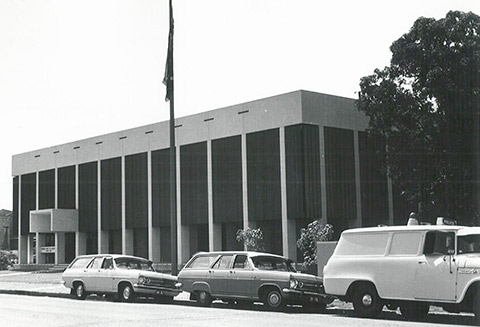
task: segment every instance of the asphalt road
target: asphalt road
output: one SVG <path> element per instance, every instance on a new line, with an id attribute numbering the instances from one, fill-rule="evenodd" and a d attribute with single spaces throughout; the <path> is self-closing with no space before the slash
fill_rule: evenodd
<path id="1" fill-rule="evenodd" d="M 285 312 L 268 312 L 260 305 L 256 305 L 245 308 L 234 308 L 222 303 L 214 303 L 213 308 L 205 308 L 197 307 L 192 303 L 183 301 L 172 304 L 158 304 L 149 302 L 137 303 L 120 303 L 104 300 L 97 300 L 91 297 L 84 301 L 69 299 L 14 295 L 0 295 L 0 326 L 46 326 L 50 327 L 61 326 L 172 326 L 207 326 L 211 327 L 244 326 L 260 326 L 264 327 L 275 326 L 292 326 L 296 327 L 307 326 L 340 326 L 344 327 L 357 326 L 453 326 L 474 325 L 472 316 L 441 314 L 430 314 L 427 323 L 416 323 L 404 321 L 397 313 L 384 311 L 379 319 L 361 319 L 353 317 L 351 310 L 329 309 L 327 314 L 307 313 L 302 313 L 299 308 L 291 308 Z"/>

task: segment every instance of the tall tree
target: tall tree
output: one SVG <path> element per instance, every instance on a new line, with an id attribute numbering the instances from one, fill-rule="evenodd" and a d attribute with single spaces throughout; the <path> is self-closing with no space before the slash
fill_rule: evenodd
<path id="1" fill-rule="evenodd" d="M 465 224 L 479 224 L 480 189 L 479 130 L 480 95 L 480 17 L 470 12 L 451 11 L 443 18 L 438 20 L 422 17 L 416 20 L 411 30 L 391 45 L 392 58 L 389 66 L 361 79 L 359 97 L 357 104 L 358 109 L 365 112 L 370 118 L 368 133 L 373 137 L 380 138 L 386 143 L 386 151 L 378 154 L 394 184 L 409 203 L 418 203 L 422 220 L 431 220 L 438 215 L 451 217 Z"/>

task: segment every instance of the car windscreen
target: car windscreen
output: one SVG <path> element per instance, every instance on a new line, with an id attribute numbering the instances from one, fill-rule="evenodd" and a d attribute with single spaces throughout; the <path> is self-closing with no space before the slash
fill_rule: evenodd
<path id="1" fill-rule="evenodd" d="M 133 258 L 131 258 L 119 257 L 114 259 L 116 267 L 120 269 L 131 269 L 149 271 L 155 271 L 150 261 L 145 260 L 141 260 Z"/>
<path id="2" fill-rule="evenodd" d="M 282 258 L 266 256 L 255 256 L 251 258 L 254 265 L 256 269 L 263 270 L 285 271 L 288 272 L 297 272 L 293 266 L 293 262 L 289 260 L 286 260 Z"/>
<path id="3" fill-rule="evenodd" d="M 458 236 L 458 254 L 473 253 L 480 253 L 480 234 L 470 234 L 472 235 L 468 235 Z"/>

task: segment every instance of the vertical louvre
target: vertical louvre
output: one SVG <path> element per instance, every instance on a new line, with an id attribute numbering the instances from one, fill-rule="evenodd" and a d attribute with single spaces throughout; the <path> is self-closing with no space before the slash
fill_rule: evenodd
<path id="1" fill-rule="evenodd" d="M 335 232 L 338 234 L 349 227 L 349 220 L 356 220 L 356 200 L 355 177 L 354 142 L 353 131 L 337 128 L 325 127 L 325 150 L 326 172 L 327 202 L 327 212 L 328 222 L 333 224 Z"/>
<path id="2" fill-rule="evenodd" d="M 360 171 L 361 189 L 362 217 L 362 222 L 363 226 L 374 226 L 381 223 L 387 224 L 389 220 L 388 201 L 388 190 L 386 174 L 382 172 L 382 167 L 377 157 L 377 152 L 384 150 L 384 143 L 379 140 L 369 136 L 364 132 L 359 132 Z"/>
<path id="3" fill-rule="evenodd" d="M 21 207 L 20 211 L 21 227 L 21 235 L 27 235 L 29 232 L 29 215 L 31 210 L 36 210 L 36 173 L 29 173 L 21 176 Z"/>
<path id="4" fill-rule="evenodd" d="M 125 183 L 126 219 L 127 228 L 148 228 L 148 188 L 147 165 L 147 153 L 141 153 L 139 154 L 131 155 L 125 157 Z"/>
<path id="5" fill-rule="evenodd" d="M 102 216 L 101 225 L 102 230 L 121 230 L 122 227 L 121 222 L 121 214 L 122 216 L 121 207 L 122 196 L 121 169 L 121 157 L 101 161 L 101 218 Z"/>
<path id="6" fill-rule="evenodd" d="M 281 196 L 280 173 L 279 133 L 278 128 L 270 130 L 247 134 L 247 161 L 248 193 L 248 205 L 249 219 L 253 221 L 270 220 L 281 220 Z"/>
<path id="7" fill-rule="evenodd" d="M 161 150 L 153 151 L 151 156 L 152 164 L 152 220 L 153 227 L 157 227 L 170 226 L 170 149 L 163 149 Z"/>
<path id="8" fill-rule="evenodd" d="M 213 218 L 215 223 L 232 222 L 243 222 L 242 180 L 242 166 L 241 139 L 240 135 L 232 137 L 225 138 L 212 141 L 212 177 L 213 199 Z"/>
<path id="9" fill-rule="evenodd" d="M 287 191 L 287 207 L 289 219 L 312 220 L 321 218 L 321 185 L 320 164 L 319 141 L 319 130 L 318 126 L 310 125 L 294 125 L 285 128 L 286 169 Z"/>
<path id="10" fill-rule="evenodd" d="M 88 232 L 94 234 L 97 232 L 98 228 L 97 224 L 98 218 L 98 194 L 97 185 L 98 181 L 97 162 L 92 162 L 79 165 L 79 232 Z M 89 253 L 95 253 L 95 235 L 87 235 L 87 247 L 93 251 Z"/>
<path id="11" fill-rule="evenodd" d="M 39 209 L 50 209 L 55 207 L 55 169 L 48 170 L 39 172 Z"/>
<path id="12" fill-rule="evenodd" d="M 181 179 L 181 202 L 182 224 L 186 225 L 197 224 L 208 224 L 208 198 L 207 175 L 207 146 L 206 141 L 194 144 L 182 146 L 180 151 Z"/>
<path id="13" fill-rule="evenodd" d="M 75 175 L 75 166 L 66 166 L 58 169 L 58 208 L 65 209 L 75 209 L 76 188 Z"/>

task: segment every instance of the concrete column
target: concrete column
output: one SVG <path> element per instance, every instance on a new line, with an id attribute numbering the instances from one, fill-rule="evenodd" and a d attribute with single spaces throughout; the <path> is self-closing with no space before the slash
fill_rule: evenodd
<path id="1" fill-rule="evenodd" d="M 213 235 L 209 238 L 213 239 L 213 243 L 211 249 L 210 247 L 210 251 L 216 251 L 229 250 L 227 249 L 222 249 L 222 225 L 220 224 L 212 224 L 211 235 Z"/>
<path id="2" fill-rule="evenodd" d="M 209 251 L 214 251 L 216 247 L 216 243 L 218 243 L 217 237 L 217 233 L 214 232 L 215 226 L 214 227 L 213 210 L 213 188 L 212 165 L 212 147 L 211 140 L 207 140 L 207 176 L 208 210 L 208 223 Z M 221 238 L 221 233 L 220 236 Z M 221 246 L 221 241 L 220 244 Z"/>
<path id="3" fill-rule="evenodd" d="M 289 236 L 289 224 L 288 220 L 287 199 L 286 167 L 286 159 L 285 136 L 285 127 L 279 127 L 280 159 L 280 171 L 281 193 L 281 215 L 282 237 L 283 255 L 287 257 L 291 257 L 296 250 L 295 248 L 295 244 L 291 244 L 291 240 Z M 295 233 L 295 230 L 292 231 Z"/>
<path id="4" fill-rule="evenodd" d="M 324 130 L 324 126 L 319 126 L 319 135 L 320 157 L 320 164 L 321 186 L 321 196 L 322 216 L 320 220 L 322 225 L 326 225 L 328 223 L 327 210 L 327 198 L 326 175 L 326 170 L 325 149 Z"/>
<path id="5" fill-rule="evenodd" d="M 100 241 L 98 243 L 99 249 L 98 247 L 98 252 L 101 253 L 105 254 L 106 253 L 110 253 L 109 244 L 110 235 L 108 230 L 99 230 L 98 236 Z"/>
<path id="6" fill-rule="evenodd" d="M 395 225 L 394 216 L 394 210 L 393 191 L 393 186 L 391 178 L 387 176 L 388 199 L 388 206 L 389 218 L 388 225 L 392 226 Z"/>
<path id="7" fill-rule="evenodd" d="M 83 255 L 85 255 L 87 251 L 86 246 L 86 233 L 80 232 L 76 232 L 75 238 L 76 248 L 76 256 Z"/>
<path id="8" fill-rule="evenodd" d="M 97 162 L 97 204 L 98 202 L 97 211 L 97 245 L 98 253 L 108 253 L 109 247 L 108 231 L 102 231 L 102 216 L 101 203 L 102 199 L 101 194 L 101 162 L 99 159 Z"/>
<path id="9" fill-rule="evenodd" d="M 30 263 L 28 254 L 29 252 L 29 237 L 25 235 L 20 235 L 20 231 L 19 233 L 18 241 L 19 257 L 19 263 L 22 264 Z"/>
<path id="10" fill-rule="evenodd" d="M 133 255 L 133 229 L 127 229 L 126 220 L 126 196 L 125 192 L 126 188 L 125 183 L 125 157 L 126 156 L 122 155 L 121 160 L 121 179 L 122 199 L 121 203 L 122 217 L 122 254 L 127 255 Z"/>
<path id="11" fill-rule="evenodd" d="M 158 263 L 161 259 L 161 228 L 157 227 L 152 227 L 149 229 L 151 232 L 151 240 L 150 238 L 151 244 L 151 252 L 149 252 L 149 256 L 151 261 Z"/>
<path id="12" fill-rule="evenodd" d="M 153 221 L 152 194 L 152 166 L 151 159 L 152 157 L 150 149 L 147 153 L 147 196 L 148 214 L 147 218 L 148 238 L 148 259 L 154 262 L 159 262 L 160 254 L 160 250 L 158 246 L 154 248 Z M 156 260 L 153 258 L 156 257 Z"/>
<path id="13" fill-rule="evenodd" d="M 46 260 L 45 259 L 45 254 L 43 253 L 41 253 L 41 247 L 45 246 L 45 234 L 41 233 L 36 233 L 36 254 L 37 264 L 44 264 Z"/>
<path id="14" fill-rule="evenodd" d="M 248 206 L 248 189 L 247 166 L 247 155 L 246 134 L 242 132 L 241 139 L 241 144 L 242 166 L 242 191 L 243 213 L 243 229 L 245 230 L 249 227 Z"/>
<path id="15" fill-rule="evenodd" d="M 180 157 L 180 148 L 178 145 L 175 152 L 176 154 L 176 193 L 177 231 L 177 262 L 179 265 L 189 260 L 190 256 L 189 234 L 188 231 L 185 239 L 184 234 L 183 227 L 181 223 L 181 180 Z M 183 254 L 187 253 L 187 255 Z M 185 251 L 184 246 L 186 249 Z"/>
<path id="16" fill-rule="evenodd" d="M 179 261 L 179 263 L 186 262 L 190 257 L 190 226 L 186 225 L 180 225 L 181 233 L 182 245 L 181 249 L 179 248 L 178 250 L 181 257 L 180 259 L 183 259 L 183 261 Z"/>
<path id="17" fill-rule="evenodd" d="M 54 202 L 55 200 L 54 207 L 56 209 L 58 209 L 58 169 L 59 168 L 55 167 L 55 175 L 54 180 L 55 178 L 54 187 Z"/>
<path id="18" fill-rule="evenodd" d="M 65 233 L 63 232 L 56 232 L 55 235 L 55 263 L 56 265 L 61 264 L 65 264 Z"/>
<path id="19" fill-rule="evenodd" d="M 297 226 L 296 225 L 296 220 L 290 219 L 288 221 L 288 239 L 289 249 L 288 258 L 289 258 L 295 262 L 299 262 L 299 259 L 303 261 L 303 258 L 297 258 L 297 249 L 296 244 L 297 240 L 296 231 Z"/>
<path id="20" fill-rule="evenodd" d="M 361 192 L 360 169 L 360 164 L 359 141 L 359 136 L 358 138 L 359 132 L 354 129 L 354 143 L 355 177 L 356 200 L 356 208 L 357 218 L 354 226 L 349 227 L 362 227 L 362 215 Z"/>
<path id="21" fill-rule="evenodd" d="M 30 264 L 34 263 L 34 257 L 33 259 L 34 249 L 34 241 L 33 243 L 34 238 L 34 234 L 29 234 L 25 236 L 27 240 L 26 248 L 27 254 L 27 263 Z"/>

